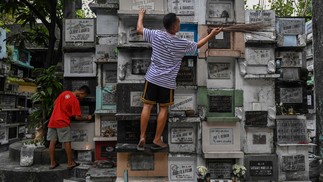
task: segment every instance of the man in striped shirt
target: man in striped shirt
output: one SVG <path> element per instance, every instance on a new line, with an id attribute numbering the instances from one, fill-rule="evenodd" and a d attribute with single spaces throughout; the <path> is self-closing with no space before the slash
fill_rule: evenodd
<path id="1" fill-rule="evenodd" d="M 136 149 L 140 150 L 144 150 L 146 130 L 147 128 L 150 115 L 152 109 L 155 104 L 159 103 L 159 112 L 158 114 L 156 131 L 151 150 L 157 150 L 167 148 L 167 144 L 164 143 L 161 138 L 167 120 L 168 112 L 168 107 L 174 103 L 174 90 L 176 87 L 176 79 L 183 57 L 187 54 L 192 54 L 216 35 L 223 30 L 220 28 L 216 28 L 211 31 L 211 33 L 197 42 L 198 43 L 176 37 L 176 33 L 180 31 L 180 20 L 174 13 L 170 13 L 164 16 L 163 23 L 166 31 L 156 30 L 151 30 L 144 27 L 143 23 L 145 12 L 143 9 L 139 11 L 139 15 L 137 23 L 137 33 L 142 34 L 145 41 L 151 43 L 152 47 L 152 53 L 150 65 L 145 76 L 145 85 L 143 94 L 141 98 L 144 104 L 141 115 L 141 123 L 140 130 L 141 128 L 140 139 Z"/>

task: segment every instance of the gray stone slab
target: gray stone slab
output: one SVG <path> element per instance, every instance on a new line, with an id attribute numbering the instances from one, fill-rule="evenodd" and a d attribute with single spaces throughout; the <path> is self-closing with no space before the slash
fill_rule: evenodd
<path id="1" fill-rule="evenodd" d="M 169 151 L 175 153 L 196 153 L 197 139 L 197 124 L 200 124 L 198 123 L 190 123 L 179 122 L 175 123 L 170 123 L 168 124 L 169 132 L 168 130 L 169 136 Z"/>

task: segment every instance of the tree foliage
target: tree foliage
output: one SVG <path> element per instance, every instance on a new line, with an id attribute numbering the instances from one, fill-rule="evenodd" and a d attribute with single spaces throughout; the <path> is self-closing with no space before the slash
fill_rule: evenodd
<path id="1" fill-rule="evenodd" d="M 293 16 L 300 17 L 311 17 L 312 15 L 312 0 L 268 0 L 269 5 L 270 3 L 269 9 L 275 11 L 276 16 L 281 17 L 289 17 Z M 251 8 L 246 5 L 246 9 L 261 10 L 266 9 L 266 7 L 265 7 L 260 3 L 261 0 L 258 1 L 260 2 L 259 3 L 255 5 Z M 245 5 L 247 1 L 248 0 L 245 0 Z"/>
<path id="2" fill-rule="evenodd" d="M 11 18 L 15 19 L 14 23 L 22 24 L 22 30 L 15 34 L 10 38 L 8 38 L 8 43 L 15 42 L 16 46 L 23 48 L 27 43 L 32 44 L 34 43 L 47 48 L 46 60 L 44 62 L 44 66 L 48 67 L 53 64 L 56 64 L 57 60 L 60 56 L 55 54 L 55 45 L 56 41 L 60 39 L 56 34 L 56 30 L 62 30 L 62 7 L 61 5 L 63 0 L 2 0 L 0 3 L 0 13 L 11 16 Z M 39 25 L 39 21 L 41 22 L 41 26 Z"/>

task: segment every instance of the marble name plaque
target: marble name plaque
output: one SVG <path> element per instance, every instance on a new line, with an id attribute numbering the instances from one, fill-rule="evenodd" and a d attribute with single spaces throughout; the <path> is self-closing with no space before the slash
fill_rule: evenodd
<path id="1" fill-rule="evenodd" d="M 94 30 L 95 26 L 94 19 L 65 19 L 65 41 L 68 42 L 94 42 Z"/>
<path id="2" fill-rule="evenodd" d="M 206 161 L 207 165 L 207 167 L 209 170 L 210 175 L 211 179 L 217 178 L 224 179 L 231 179 L 232 170 L 232 166 L 235 162 L 234 159 L 211 159 L 213 160 L 208 160 Z"/>
<path id="3" fill-rule="evenodd" d="M 171 164 L 170 167 L 170 179 L 173 181 L 181 181 L 190 180 L 194 179 L 194 175 L 195 165 L 193 164 L 183 164 L 178 163 L 174 164 Z"/>
<path id="4" fill-rule="evenodd" d="M 172 0 L 168 1 L 171 12 L 172 12 L 178 15 L 186 15 L 184 16 L 190 15 L 194 15 L 195 11 L 195 1 L 197 0 Z"/>
<path id="5" fill-rule="evenodd" d="M 305 156 L 303 155 L 289 155 L 287 156 L 282 156 L 282 159 L 281 170 L 285 172 L 300 171 L 305 171 Z"/>
<path id="6" fill-rule="evenodd" d="M 247 64 L 250 65 L 262 65 L 267 66 L 269 61 L 272 60 L 274 60 L 274 49 L 272 48 L 260 48 L 248 47 L 250 48 L 246 48 L 246 56 Z"/>
<path id="7" fill-rule="evenodd" d="M 174 96 L 174 104 L 171 106 L 170 107 L 171 111 L 180 111 L 191 110 L 195 110 L 195 102 L 196 100 L 195 95 L 191 94 L 192 95 L 176 94 Z"/>
<path id="8" fill-rule="evenodd" d="M 305 120 L 290 119 L 288 120 L 277 120 L 277 143 L 296 143 L 307 142 L 307 130 Z"/>
<path id="9" fill-rule="evenodd" d="M 231 33 L 229 32 L 222 32 L 218 34 L 215 38 L 208 41 L 208 48 L 211 49 L 231 49 Z"/>
<path id="10" fill-rule="evenodd" d="M 271 29 L 272 28 L 275 27 L 275 11 L 271 10 L 246 10 L 246 23 L 250 23 L 263 22 L 266 24 L 270 24 Z"/>
<path id="11" fill-rule="evenodd" d="M 246 126 L 267 126 L 268 115 L 268 111 L 247 111 L 245 112 Z"/>
<path id="12" fill-rule="evenodd" d="M 215 62 L 212 62 L 208 63 L 208 78 L 211 79 L 230 79 L 232 75 L 231 64 L 232 63 L 225 63 Z"/>
<path id="13" fill-rule="evenodd" d="M 171 129 L 171 131 L 170 135 L 171 139 L 170 138 L 171 143 L 175 144 L 186 143 L 193 143 L 195 141 L 194 134 L 194 128 L 175 128 L 175 127 Z"/>
<path id="14" fill-rule="evenodd" d="M 154 170 L 155 161 L 154 159 L 154 155 L 153 153 L 149 154 L 145 153 L 146 154 L 138 153 L 131 153 L 130 156 L 129 163 L 130 161 L 130 166 L 132 171 L 149 171 Z"/>
<path id="15" fill-rule="evenodd" d="M 88 140 L 88 131 L 85 129 L 72 129 L 71 132 L 71 137 L 73 142 L 87 142 Z"/>
<path id="16" fill-rule="evenodd" d="M 294 88 L 280 88 L 280 102 L 285 103 L 303 103 L 303 89 L 300 87 L 296 87 Z"/>
<path id="17" fill-rule="evenodd" d="M 279 54 L 282 60 L 281 65 L 281 67 L 302 67 L 303 57 L 303 53 L 301 52 L 289 52 L 285 51 L 287 52 L 280 52 Z"/>
<path id="18" fill-rule="evenodd" d="M 209 135 L 210 139 L 210 145 L 232 145 L 233 143 L 233 129 L 231 128 L 211 128 L 210 131 Z"/>
<path id="19" fill-rule="evenodd" d="M 90 77 L 95 77 L 96 75 L 96 65 L 94 60 L 94 56 L 95 57 L 93 53 L 65 53 L 64 56 L 64 76 L 71 77 L 85 77 L 83 76 Z"/>
<path id="20" fill-rule="evenodd" d="M 249 161 L 249 170 L 250 176 L 273 176 L 273 161 Z"/>
<path id="21" fill-rule="evenodd" d="M 277 18 L 278 26 L 278 32 L 279 34 L 288 35 L 292 35 L 303 34 L 305 30 L 305 18 Z"/>
<path id="22" fill-rule="evenodd" d="M 233 102 L 232 100 L 232 96 L 209 96 L 209 112 L 214 112 L 227 113 L 231 113 L 232 111 L 232 106 Z"/>

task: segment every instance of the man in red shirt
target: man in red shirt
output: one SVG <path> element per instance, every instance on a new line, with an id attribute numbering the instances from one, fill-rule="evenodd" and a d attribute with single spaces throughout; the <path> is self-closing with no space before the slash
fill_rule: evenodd
<path id="1" fill-rule="evenodd" d="M 60 142 L 64 143 L 67 156 L 67 168 L 72 169 L 79 165 L 72 158 L 71 139 L 72 141 L 71 135 L 71 131 L 70 124 L 71 118 L 75 118 L 77 120 L 91 120 L 92 116 L 90 115 L 86 116 L 82 116 L 80 106 L 79 100 L 82 100 L 90 94 L 90 90 L 88 86 L 83 86 L 78 89 L 74 91 L 65 91 L 60 94 L 55 101 L 54 107 L 48 126 L 47 140 L 50 141 L 49 152 L 51 163 L 49 168 L 53 169 L 59 166 L 59 163 L 55 159 L 55 149 L 57 138 Z"/>

